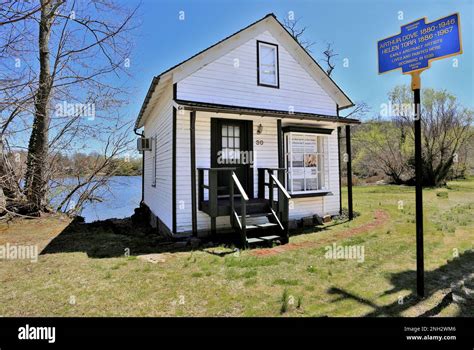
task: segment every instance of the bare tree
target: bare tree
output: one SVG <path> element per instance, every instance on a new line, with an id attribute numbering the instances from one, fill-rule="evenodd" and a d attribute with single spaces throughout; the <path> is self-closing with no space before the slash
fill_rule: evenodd
<path id="1" fill-rule="evenodd" d="M 107 189 L 110 178 L 116 174 L 117 166 L 115 160 L 119 157 L 128 155 L 135 140 L 130 138 L 131 128 L 131 124 L 126 124 L 107 134 L 107 139 L 104 145 L 101 153 L 97 153 L 88 166 L 91 170 L 87 174 L 83 174 L 80 167 L 75 167 L 72 174 L 69 174 L 67 181 L 57 181 L 53 186 L 58 190 L 59 198 L 52 201 L 56 203 L 56 210 L 71 214 L 77 214 L 86 202 L 101 201 L 101 197 L 96 195 L 99 190 L 103 191 Z M 61 173 L 61 169 L 55 169 L 58 175 Z M 87 157 L 89 163 L 91 157 Z"/>
<path id="2" fill-rule="evenodd" d="M 126 81 L 131 53 L 131 31 L 135 28 L 134 19 L 138 8 L 128 9 L 111 0 L 80 0 L 76 1 L 54 0 L 15 1 L 0 9 L 0 25 L 2 29 L 0 44 L 0 107 L 2 112 L 1 133 L 3 140 L 10 140 L 11 149 L 25 149 L 25 134 L 28 153 L 22 191 L 33 212 L 47 210 L 50 183 L 54 175 L 55 159 L 62 153 L 89 147 L 92 139 L 95 144 L 109 144 L 108 148 L 122 149 L 123 142 L 120 138 L 112 140 L 108 139 L 108 133 L 121 128 L 126 122 L 118 111 L 125 102 L 127 91 Z M 3 173 L 11 172 L 5 162 L 1 162 Z M 109 83 L 112 75 L 119 83 Z M 104 169 L 98 162 L 97 167 Z M 115 146 L 109 143 L 118 142 Z"/>
<path id="3" fill-rule="evenodd" d="M 289 18 L 285 17 L 283 21 L 283 25 L 293 38 L 307 51 L 311 54 L 312 53 L 311 49 L 316 43 L 307 39 L 304 35 L 308 27 L 306 26 L 301 26 L 300 23 L 301 18 L 298 18 L 291 20 Z M 332 73 L 336 65 L 335 64 L 334 59 L 338 54 L 334 52 L 333 45 L 332 43 L 327 43 L 326 48 L 323 52 L 323 61 L 326 66 L 326 72 L 329 77 Z"/>
<path id="4" fill-rule="evenodd" d="M 335 57 L 339 55 L 335 53 L 331 43 L 327 43 L 325 52 L 324 50 L 323 53 L 324 57 L 324 61 L 326 65 L 326 72 L 328 76 L 332 76 L 331 75 L 335 67 L 334 58 Z"/>
<path id="5" fill-rule="evenodd" d="M 285 18 L 283 22 L 283 25 L 288 31 L 293 38 L 307 51 L 311 53 L 311 47 L 315 45 L 315 43 L 316 42 L 307 40 L 304 36 L 304 34 L 308 27 L 302 26 L 299 25 L 299 20 L 300 22 L 301 18 L 296 18 L 298 19 L 291 20 L 286 17 Z"/>

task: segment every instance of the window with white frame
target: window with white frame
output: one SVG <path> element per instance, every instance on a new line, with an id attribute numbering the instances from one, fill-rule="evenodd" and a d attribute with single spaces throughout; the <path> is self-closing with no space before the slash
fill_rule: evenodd
<path id="1" fill-rule="evenodd" d="M 278 56 L 278 45 L 257 41 L 257 47 L 258 53 L 257 57 L 258 71 L 258 85 L 268 86 L 273 87 L 279 87 Z"/>
<path id="2" fill-rule="evenodd" d="M 297 194 L 301 194 L 323 192 L 329 191 L 328 143 L 328 136 L 311 133 L 304 133 L 290 132 L 285 134 L 285 141 L 286 167 L 288 170 L 287 183 L 287 187 L 290 193 Z"/>

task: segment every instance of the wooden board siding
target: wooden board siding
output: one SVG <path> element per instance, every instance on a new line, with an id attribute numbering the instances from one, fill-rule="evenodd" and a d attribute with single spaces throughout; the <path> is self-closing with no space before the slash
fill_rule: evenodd
<path id="1" fill-rule="evenodd" d="M 269 32 L 265 31 L 234 50 L 203 67 L 177 83 L 177 98 L 179 99 L 220 104 L 272 109 L 288 111 L 292 106 L 296 112 L 318 113 L 332 115 L 336 115 L 336 103 L 294 58 Z M 271 88 L 257 85 L 257 71 L 256 40 L 264 41 L 277 44 L 279 48 L 279 56 L 280 88 Z"/>
<path id="2" fill-rule="evenodd" d="M 166 226 L 171 229 L 172 225 L 172 121 L 172 91 L 170 87 L 169 92 L 162 95 L 154 107 L 150 118 L 145 122 L 144 129 L 145 137 L 150 138 L 156 138 L 157 142 L 156 173 L 156 187 L 152 186 L 153 167 L 156 165 L 152 163 L 152 153 L 148 151 L 145 154 L 145 167 L 144 171 L 145 181 L 144 201 L 155 215 L 159 217 Z"/>
<path id="3" fill-rule="evenodd" d="M 258 196 L 258 175 L 257 168 L 268 167 L 278 167 L 277 124 L 277 119 L 272 117 L 261 117 L 203 112 L 197 111 L 196 116 L 196 167 L 210 167 L 211 137 L 211 118 L 221 118 L 253 120 L 253 145 L 255 160 L 253 173 L 254 177 L 254 195 Z M 178 110 L 177 122 L 177 232 L 191 231 L 192 227 L 190 153 L 190 142 L 189 138 L 190 132 L 190 115 L 188 111 L 181 113 Z M 335 130 L 329 137 L 328 145 L 330 166 L 329 173 L 332 196 L 300 198 L 293 199 L 290 208 L 290 218 L 295 219 L 314 214 L 337 214 L 339 210 L 339 173 L 337 158 L 337 131 Z M 210 217 L 203 212 L 197 211 L 197 222 L 198 230 L 210 229 Z M 217 217 L 217 228 L 230 227 L 229 217 Z M 336 128 L 335 124 L 328 123 L 324 124 L 305 121 L 306 124 L 328 128 Z M 263 127 L 262 133 L 257 135 L 257 130 L 260 123 Z M 283 121 L 282 126 L 288 125 L 290 122 Z M 291 124 L 300 123 L 291 120 Z"/>

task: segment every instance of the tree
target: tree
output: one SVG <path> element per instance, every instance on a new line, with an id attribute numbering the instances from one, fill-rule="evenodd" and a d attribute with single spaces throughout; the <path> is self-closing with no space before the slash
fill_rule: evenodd
<path id="1" fill-rule="evenodd" d="M 304 27 L 300 27 L 299 22 L 302 18 L 299 18 L 291 20 L 287 17 L 285 17 L 283 21 L 283 25 L 294 39 L 303 47 L 306 51 L 311 52 L 311 47 L 315 45 L 315 43 L 316 42 L 307 40 L 304 36 L 305 30 L 306 32 L 307 27 L 303 26 Z"/>
<path id="2" fill-rule="evenodd" d="M 300 22 L 301 18 L 298 18 L 291 20 L 286 16 L 283 21 L 283 25 L 289 33 L 308 53 L 312 53 L 311 49 L 316 43 L 305 38 L 304 34 L 308 27 L 304 26 L 300 26 Z M 332 43 L 327 43 L 326 48 L 323 52 L 324 59 L 323 60 L 326 66 L 326 72 L 329 77 L 332 73 L 335 67 L 334 59 L 338 54 L 333 51 Z"/>
<path id="3" fill-rule="evenodd" d="M 47 210 L 49 185 L 57 170 L 55 162 L 61 153 L 87 148 L 92 139 L 98 148 L 101 143 L 108 151 L 115 150 L 114 154 L 124 152 L 125 139 L 108 136 L 113 135 L 128 138 L 130 134 L 123 133 L 123 128 L 127 123 L 119 113 L 119 108 L 124 105 L 127 92 L 126 81 L 131 53 L 131 35 L 137 8 L 129 9 L 109 0 L 66 1 L 62 0 L 40 0 L 36 1 L 14 1 L 0 9 L 0 27 L 2 31 L 0 42 L 0 107 L 2 111 L 2 139 L 4 145 L 10 145 L 10 150 L 24 148 L 24 138 L 27 133 L 27 158 L 22 195 L 32 210 L 38 212 Z M 1 172 L 14 177 L 5 162 L 0 162 Z M 110 84 L 110 78 L 113 74 L 120 83 Z M 97 163 L 97 167 L 103 169 L 101 164 Z"/>
<path id="4" fill-rule="evenodd" d="M 403 137 L 397 124 L 394 121 L 379 119 L 370 120 L 359 126 L 353 136 L 354 172 L 362 177 L 367 177 L 382 174 L 390 178 L 392 183 L 397 184 L 406 184 L 413 178 L 414 174 L 408 163 L 413 150 L 413 143 Z"/>
<path id="5" fill-rule="evenodd" d="M 458 102 L 455 96 L 444 90 L 436 90 L 425 87 L 422 94 L 421 116 L 422 120 L 422 153 L 423 185 L 432 187 L 444 185 L 449 178 L 455 176 L 463 176 L 462 171 L 467 169 L 468 148 L 473 136 L 473 111 L 463 107 Z M 413 121 L 414 111 L 412 103 L 412 92 L 408 86 L 396 86 L 389 94 L 390 105 L 393 113 L 388 120 L 382 120 L 371 121 L 356 137 L 361 152 L 357 157 L 357 161 L 361 164 L 367 164 L 367 159 L 371 158 L 377 160 L 372 164 L 377 170 L 381 171 L 391 178 L 394 183 L 414 184 L 414 125 Z"/>

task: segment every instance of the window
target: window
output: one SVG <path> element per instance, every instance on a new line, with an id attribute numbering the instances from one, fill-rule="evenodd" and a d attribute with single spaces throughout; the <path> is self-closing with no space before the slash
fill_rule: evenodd
<path id="1" fill-rule="evenodd" d="M 257 41 L 257 57 L 258 79 L 258 85 L 273 87 L 279 88 L 279 78 L 278 55 L 278 45 Z"/>
<path id="2" fill-rule="evenodd" d="M 222 160 L 226 163 L 231 163 L 236 160 L 240 159 L 240 125 L 232 125 L 222 124 Z"/>
<path id="3" fill-rule="evenodd" d="M 156 187 L 157 167 L 157 137 L 155 136 L 150 140 L 152 144 L 152 182 L 151 186 L 154 187 Z"/>
<path id="4" fill-rule="evenodd" d="M 288 170 L 287 183 L 287 187 L 291 193 L 298 194 L 325 192 L 329 191 L 328 156 L 327 136 L 320 135 L 312 133 L 299 133 L 291 132 L 285 134 L 286 166 Z"/>

